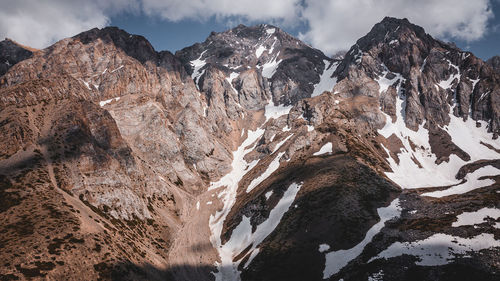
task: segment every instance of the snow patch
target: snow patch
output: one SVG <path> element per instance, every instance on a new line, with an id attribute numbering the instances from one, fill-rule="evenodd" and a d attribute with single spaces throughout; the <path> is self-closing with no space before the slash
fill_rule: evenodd
<path id="1" fill-rule="evenodd" d="M 226 78 L 229 83 L 232 83 L 233 80 L 239 76 L 239 74 L 240 73 L 232 72 L 229 77 Z"/>
<path id="2" fill-rule="evenodd" d="M 256 57 L 259 58 L 266 49 L 263 45 L 260 45 L 255 51 Z"/>
<path id="3" fill-rule="evenodd" d="M 273 142 L 273 141 L 276 136 L 276 134 L 273 134 L 269 140 L 269 142 Z"/>
<path id="4" fill-rule="evenodd" d="M 81 79 L 80 80 L 83 84 L 84 82 L 84 84 L 87 88 L 88 90 L 92 90 L 91 89 L 88 82 L 85 81 Z"/>
<path id="5" fill-rule="evenodd" d="M 469 77 L 469 79 L 472 83 L 472 91 L 474 91 L 476 85 L 480 80 L 479 76 L 477 79 L 470 79 Z"/>
<path id="6" fill-rule="evenodd" d="M 486 176 L 494 176 L 500 174 L 500 170 L 492 166 L 486 166 L 478 169 L 472 173 L 467 174 L 465 177 L 466 182 L 453 186 L 447 189 L 438 191 L 423 193 L 422 196 L 425 196 L 439 198 L 446 196 L 454 195 L 459 194 L 463 194 L 479 188 L 485 187 L 493 184 L 495 181 L 491 179 L 478 179 Z"/>
<path id="7" fill-rule="evenodd" d="M 328 153 L 332 153 L 332 144 L 333 143 L 329 142 L 322 146 L 318 152 L 313 153 L 314 156 L 317 156 Z"/>
<path id="8" fill-rule="evenodd" d="M 191 76 L 195 83 L 197 88 L 198 88 L 198 82 L 201 76 L 204 74 L 205 70 L 204 70 L 200 72 L 201 68 L 202 68 L 206 65 L 206 61 L 201 59 L 205 52 L 207 52 L 207 50 L 204 50 L 197 59 L 190 61 L 191 66 L 194 68 Z"/>
<path id="9" fill-rule="evenodd" d="M 368 280 L 366 281 L 383 281 L 384 279 L 384 274 L 383 270 L 379 270 L 381 271 L 374 273 L 370 276 L 368 276 Z"/>
<path id="10" fill-rule="evenodd" d="M 252 180 L 252 181 L 249 185 L 246 190 L 247 193 L 252 191 L 252 190 L 266 179 L 279 168 L 280 164 L 280 161 L 279 161 L 285 152 L 281 152 L 275 158 L 269 165 L 267 169 L 258 177 Z"/>
<path id="11" fill-rule="evenodd" d="M 329 250 L 330 248 L 331 247 L 327 244 L 320 244 L 319 247 L 319 252 L 322 253 Z"/>
<path id="12" fill-rule="evenodd" d="M 260 244 L 279 224 L 284 214 L 288 211 L 302 185 L 292 183 L 286 191 L 276 206 L 270 211 L 269 216 L 266 220 L 257 226 L 255 232 L 252 232 L 252 227 L 250 220 L 247 216 L 243 216 L 239 225 L 234 229 L 230 238 L 226 243 L 217 247 L 221 259 L 221 263 L 215 263 L 218 267 L 219 272 L 215 273 L 216 281 L 229 280 L 240 280 L 240 273 L 237 268 L 244 257 L 249 256 L 249 260 L 245 263 L 244 268 L 248 267 L 254 258 L 258 253 L 259 249 L 257 248 Z M 249 249 L 245 255 L 238 260 L 234 261 L 234 258 L 240 255 L 245 249 Z"/>
<path id="13" fill-rule="evenodd" d="M 272 189 L 271 191 L 266 192 L 265 195 L 267 201 L 273 193 Z"/>
<path id="14" fill-rule="evenodd" d="M 499 218 L 500 216 L 500 209 L 494 208 L 488 208 L 486 207 L 481 209 L 474 212 L 464 212 L 461 214 L 457 216 L 457 221 L 452 223 L 452 227 L 457 227 L 467 225 L 472 225 L 481 224 L 485 222 L 488 217 L 489 217 L 495 220 Z"/>
<path id="15" fill-rule="evenodd" d="M 284 139 L 278 143 L 276 145 L 271 153 L 272 154 L 276 152 L 278 150 L 279 150 L 280 147 L 294 135 L 292 134 L 288 136 Z"/>
<path id="16" fill-rule="evenodd" d="M 239 76 L 239 73 L 233 72 L 225 79 L 229 82 L 229 84 L 234 92 L 237 93 L 239 92 L 234 88 L 234 87 L 232 83 L 233 80 Z"/>
<path id="17" fill-rule="evenodd" d="M 270 35 L 275 33 L 275 28 L 269 28 L 271 29 L 266 29 L 266 33 Z"/>
<path id="18" fill-rule="evenodd" d="M 275 73 L 279 65 L 282 61 L 282 59 L 281 58 L 278 62 L 277 59 L 279 55 L 279 51 L 278 53 L 273 59 L 266 63 L 262 66 L 262 76 L 267 78 L 270 79 Z"/>
<path id="19" fill-rule="evenodd" d="M 119 97 L 115 97 L 117 98 L 114 98 L 98 102 L 100 103 L 98 104 L 102 107 L 107 104 L 112 102 L 113 101 L 117 101 L 121 98 Z"/>
<path id="20" fill-rule="evenodd" d="M 278 39 L 274 38 L 273 44 L 272 44 L 270 49 L 268 50 L 268 54 L 272 54 L 274 50 L 274 47 L 277 41 L 277 40 Z"/>
<path id="21" fill-rule="evenodd" d="M 447 60 L 449 64 L 449 68 L 453 68 L 452 67 L 458 72 L 455 74 L 451 74 L 449 78 L 447 80 L 443 80 L 437 84 L 443 89 L 450 89 L 452 85 L 452 82 L 456 79 L 458 79 L 459 82 L 461 76 L 459 67 L 452 64 L 451 61 Z"/>
<path id="22" fill-rule="evenodd" d="M 487 132 L 488 122 L 480 120 L 478 121 L 468 118 L 465 122 L 461 117 L 457 117 L 452 114 L 452 110 L 450 107 L 450 121 L 448 125 L 444 127 L 444 128 L 452 138 L 452 142 L 470 155 L 471 159 L 469 162 L 472 162 L 483 159 L 490 159 L 492 160 L 500 158 L 500 153 L 490 149 L 480 142 L 490 145 L 498 151 L 500 149 L 500 140 L 493 140 L 493 134 Z M 479 122 L 480 127 L 476 127 Z"/>
<path id="23" fill-rule="evenodd" d="M 325 268 L 323 272 L 323 278 L 326 279 L 337 273 L 351 261 L 361 254 L 366 245 L 371 242 L 373 238 L 384 226 L 386 221 L 400 216 L 401 210 L 399 203 L 399 199 L 394 199 L 388 207 L 377 208 L 377 211 L 380 218 L 379 222 L 371 227 L 366 234 L 364 239 L 358 244 L 354 247 L 346 250 L 342 250 L 334 251 L 326 253 L 325 258 Z"/>
<path id="24" fill-rule="evenodd" d="M 488 91 L 482 94 L 481 95 L 478 101 L 480 101 L 484 98 L 489 94 L 492 92 L 490 91 Z"/>
<path id="25" fill-rule="evenodd" d="M 444 265 L 448 263 L 453 259 L 455 255 L 464 255 L 468 252 L 481 250 L 496 247 L 500 247 L 500 241 L 495 240 L 493 234 L 485 233 L 479 235 L 471 238 L 464 238 L 453 236 L 447 234 L 437 233 L 426 239 L 413 242 L 395 242 L 385 250 L 368 262 L 381 258 L 386 259 L 403 255 L 412 255 L 417 257 L 420 259 L 416 263 L 417 265 L 426 266 L 433 266 Z"/>
<path id="26" fill-rule="evenodd" d="M 405 79 L 399 74 L 395 74 L 395 77 L 391 79 L 386 78 L 386 77 L 389 72 L 388 70 L 387 70 L 383 72 L 381 76 L 374 80 L 379 84 L 379 92 L 382 93 L 384 92 L 391 86 L 398 82 L 397 86 L 398 90 L 400 86 Z"/>
<path id="27" fill-rule="evenodd" d="M 124 66 L 125 65 L 120 65 L 119 67 L 111 71 L 111 73 L 113 73 L 123 68 Z"/>
<path id="28" fill-rule="evenodd" d="M 314 97 L 320 95 L 325 91 L 332 91 L 333 87 L 335 86 L 337 82 L 337 78 L 335 77 L 331 77 L 338 66 L 338 62 L 334 62 L 330 63 L 329 62 L 328 60 L 324 60 L 325 68 L 323 72 L 320 76 L 320 82 L 319 82 L 314 86 L 314 90 L 311 96 L 312 97 Z"/>
<path id="29" fill-rule="evenodd" d="M 282 116 L 285 115 L 289 114 L 289 113 L 293 106 L 289 105 L 290 106 L 279 105 L 275 105 L 272 99 L 273 98 L 271 98 L 268 103 L 265 107 L 265 115 L 266 121 L 263 123 L 265 123 L 271 119 L 277 119 Z"/>

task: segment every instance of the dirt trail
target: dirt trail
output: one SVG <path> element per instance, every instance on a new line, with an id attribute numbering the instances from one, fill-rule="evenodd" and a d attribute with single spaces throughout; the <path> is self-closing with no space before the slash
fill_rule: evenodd
<path id="1" fill-rule="evenodd" d="M 92 233 L 99 232 L 105 230 L 104 225 L 100 222 L 95 221 L 93 218 L 99 218 L 104 221 L 109 225 L 113 225 L 111 223 L 88 207 L 83 202 L 67 193 L 58 186 L 54 171 L 51 157 L 46 145 L 37 144 L 36 146 L 42 154 L 46 163 L 50 181 L 55 189 L 57 191 L 62 195 L 66 202 L 74 207 L 79 213 L 75 215 L 79 218 L 81 223 L 80 227 L 82 231 Z M 42 129 L 35 126 L 31 115 L 29 115 L 30 121 L 30 126 L 32 130 L 39 133 L 41 137 L 46 138 L 51 135 L 51 130 L 50 126 L 52 123 L 51 115 L 47 113 L 44 117 Z"/>
<path id="2" fill-rule="evenodd" d="M 175 280 L 195 280 L 199 281 L 210 280 L 214 280 L 214 276 L 210 273 L 216 270 L 214 264 L 218 259 L 217 251 L 214 249 L 210 240 L 211 233 L 209 227 L 209 216 L 215 212 L 219 201 L 214 195 L 215 190 L 204 192 L 197 197 L 190 200 L 184 200 L 183 205 L 184 210 L 183 219 L 185 222 L 176 233 L 177 233 L 169 253 L 169 261 L 173 275 Z M 197 207 L 199 201 L 199 210 Z"/>
<path id="3" fill-rule="evenodd" d="M 93 218 L 99 218 L 104 221 L 109 225 L 111 225 L 109 221 L 107 221 L 101 216 L 96 213 L 78 199 L 70 195 L 58 187 L 57 183 L 50 158 L 47 155 L 46 147 L 42 147 L 41 150 L 47 164 L 47 168 L 51 182 L 55 189 L 57 191 L 63 196 L 66 202 L 74 207 L 80 213 L 75 214 L 80 220 L 81 225 L 80 226 L 81 230 L 85 232 L 92 233 L 100 232 L 105 230 L 105 227 L 100 222 L 96 222 Z"/>

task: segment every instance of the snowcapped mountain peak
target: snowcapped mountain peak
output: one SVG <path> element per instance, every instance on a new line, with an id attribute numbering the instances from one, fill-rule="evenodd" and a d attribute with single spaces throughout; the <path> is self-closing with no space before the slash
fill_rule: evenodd
<path id="1" fill-rule="evenodd" d="M 185 64 L 187 73 L 191 73 L 196 70 L 199 74 L 205 69 L 212 71 L 219 71 L 228 78 L 233 73 L 248 73 L 253 72 L 257 73 L 256 82 L 251 82 L 268 91 L 268 96 L 272 96 L 273 100 L 279 104 L 286 104 L 295 103 L 304 97 L 310 97 L 314 89 L 314 85 L 320 82 L 320 76 L 324 71 L 326 61 L 329 66 L 331 60 L 320 51 L 312 48 L 277 27 L 270 25 L 258 25 L 249 27 L 240 25 L 225 32 L 212 33 L 203 43 L 199 43 L 176 52 L 176 56 L 180 58 Z M 242 86 L 247 84 L 242 79 L 254 76 L 240 75 L 237 79 L 232 80 L 234 88 L 239 92 Z M 204 68 L 194 68 L 193 64 L 203 52 Z M 267 103 L 267 98 L 263 97 L 258 103 L 261 108 Z M 288 85 L 289 89 L 296 89 L 282 93 L 283 85 Z M 202 74 L 197 81 L 203 83 Z M 202 84 L 197 87 L 203 88 Z"/>

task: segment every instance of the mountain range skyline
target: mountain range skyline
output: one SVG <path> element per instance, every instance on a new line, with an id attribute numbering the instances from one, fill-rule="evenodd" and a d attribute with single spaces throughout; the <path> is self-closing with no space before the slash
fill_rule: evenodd
<path id="1" fill-rule="evenodd" d="M 131 33 L 145 36 L 157 50 L 167 50 L 174 52 L 186 46 L 203 41 L 211 31 L 221 32 L 234 27 L 241 23 L 249 26 L 259 24 L 273 24 L 279 26 L 289 33 L 330 55 L 349 48 L 356 39 L 364 35 L 367 29 L 385 16 L 406 17 L 411 21 L 424 27 L 433 36 L 447 42 L 454 42 L 462 49 L 471 51 L 484 60 L 500 53 L 500 33 L 500 0 L 458 1 L 420 1 L 414 2 L 405 0 L 391 1 L 297 1 L 279 0 L 271 5 L 265 1 L 229 1 L 221 0 L 211 3 L 202 1 L 198 2 L 141 0 L 112 0 L 103 4 L 93 0 L 81 2 L 52 0 L 38 3 L 21 0 L 2 3 L 4 8 L 0 13 L 0 38 L 7 37 L 25 45 L 36 48 L 43 48 L 61 39 L 95 27 L 117 26 Z M 253 7 L 265 7 L 266 12 L 259 12 Z M 64 24 L 58 23 L 64 20 Z"/>

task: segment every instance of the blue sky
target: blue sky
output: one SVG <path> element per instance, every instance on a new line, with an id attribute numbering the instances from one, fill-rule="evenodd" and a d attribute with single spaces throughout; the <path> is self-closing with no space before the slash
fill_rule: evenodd
<path id="1" fill-rule="evenodd" d="M 462 40 L 455 40 L 455 42 L 461 49 L 468 50 L 472 52 L 477 56 L 485 60 L 492 57 L 496 55 L 500 55 L 500 1 L 492 1 L 492 9 L 495 16 L 491 21 L 491 24 L 489 29 L 483 38 L 476 41 L 470 42 L 466 42 Z"/>
<path id="2" fill-rule="evenodd" d="M 212 31 L 221 32 L 233 26 L 225 23 L 218 22 L 213 18 L 205 22 L 193 20 L 185 20 L 174 22 L 144 15 L 144 14 L 137 15 L 131 14 L 123 14 L 111 18 L 109 25 L 119 27 L 130 33 L 142 35 L 148 39 L 157 51 L 164 50 L 168 50 L 174 53 L 176 51 L 188 46 L 190 46 L 197 42 L 201 42 L 205 40 Z"/>
<path id="3" fill-rule="evenodd" d="M 201 42 L 213 31 L 223 31 L 242 23 L 248 25 L 267 23 L 276 25 L 329 55 L 349 48 L 360 37 L 366 34 L 374 24 L 382 20 L 384 16 L 407 18 L 412 22 L 425 28 L 428 33 L 439 39 L 456 42 L 460 48 L 471 51 L 484 60 L 500 53 L 500 0 L 302 0 L 105 0 L 45 0 L 41 1 L 25 0 L 0 0 L 0 38 L 8 37 L 26 45 L 37 48 L 44 48 L 62 39 L 96 27 L 117 26 L 131 33 L 143 35 L 150 41 L 157 50 L 169 50 L 173 52 L 196 42 Z"/>

